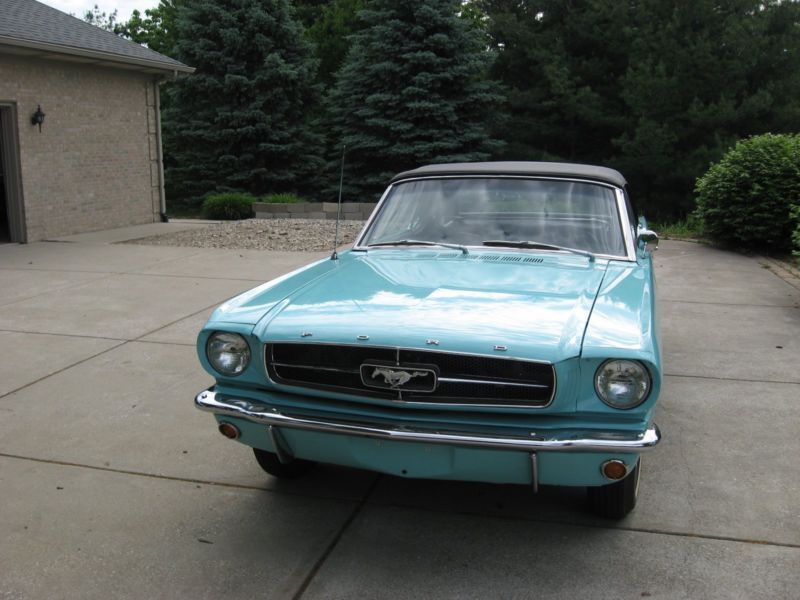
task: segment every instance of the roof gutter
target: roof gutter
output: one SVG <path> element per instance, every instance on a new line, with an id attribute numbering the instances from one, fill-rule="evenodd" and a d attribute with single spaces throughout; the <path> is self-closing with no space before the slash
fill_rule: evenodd
<path id="1" fill-rule="evenodd" d="M 105 63 L 130 65 L 144 69 L 150 69 L 172 73 L 178 72 L 187 73 L 193 73 L 195 69 L 176 61 L 170 62 L 151 60 L 135 57 L 130 57 L 118 54 L 69 46 L 48 43 L 5 36 L 0 36 L 0 45 L 4 45 L 36 50 L 49 53 L 67 55 L 94 60 Z"/>

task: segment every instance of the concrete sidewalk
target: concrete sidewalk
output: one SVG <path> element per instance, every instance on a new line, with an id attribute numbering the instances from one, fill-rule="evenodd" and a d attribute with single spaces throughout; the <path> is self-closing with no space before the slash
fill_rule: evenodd
<path id="1" fill-rule="evenodd" d="M 326 466 L 297 482 L 278 482 L 263 474 L 246 448 L 216 434 L 211 417 L 195 410 L 191 399 L 212 380 L 199 366 L 194 349 L 195 335 L 210 311 L 224 299 L 327 253 L 278 253 L 108 244 L 132 233 L 108 232 L 60 242 L 0 246 L 0 594 L 0 598 L 253 598 L 465 598 L 797 598 L 800 594 L 800 280 L 782 279 L 754 259 L 689 243 L 663 242 L 656 256 L 667 377 L 657 419 L 665 439 L 645 462 L 639 507 L 620 523 L 597 520 L 583 513 L 583 490 L 544 488 L 537 497 L 522 487 L 407 480 Z"/>

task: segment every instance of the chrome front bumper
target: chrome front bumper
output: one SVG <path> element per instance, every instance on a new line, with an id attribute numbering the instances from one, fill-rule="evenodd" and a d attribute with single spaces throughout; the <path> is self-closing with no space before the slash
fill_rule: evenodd
<path id="1" fill-rule="evenodd" d="M 220 415 L 240 418 L 267 426 L 296 429 L 326 433 L 399 441 L 481 448 L 535 452 L 545 451 L 574 452 L 637 453 L 648 450 L 659 443 L 661 435 L 657 426 L 653 423 L 642 433 L 620 431 L 616 432 L 604 432 L 566 429 L 554 430 L 539 433 L 532 431 L 525 436 L 512 436 L 505 434 L 481 434 L 414 427 L 369 424 L 330 418 L 321 419 L 287 414 L 264 404 L 245 399 L 224 397 L 211 389 L 201 392 L 195 399 L 195 404 L 198 409 Z"/>

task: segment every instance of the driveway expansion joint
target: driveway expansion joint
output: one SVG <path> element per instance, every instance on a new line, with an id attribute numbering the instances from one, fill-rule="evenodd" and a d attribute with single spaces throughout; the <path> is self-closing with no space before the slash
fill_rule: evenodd
<path id="1" fill-rule="evenodd" d="M 797 303 L 787 304 L 763 304 L 741 303 L 712 302 L 710 301 L 696 301 L 658 298 L 658 303 L 691 304 L 717 306 L 743 307 L 762 308 L 785 309 L 799 309 Z"/>
<path id="2" fill-rule="evenodd" d="M 187 315 L 184 315 L 168 323 L 162 325 L 157 328 L 144 333 L 128 341 L 142 341 L 142 338 L 152 335 L 162 330 L 178 323 L 183 320 L 191 318 L 220 305 L 220 302 L 215 302 Z"/>
<path id="3" fill-rule="evenodd" d="M 693 539 L 738 543 L 800 550 L 800 543 L 783 542 L 694 532 L 670 531 L 656 528 L 630 527 L 599 523 L 573 522 L 561 519 L 526 518 L 507 515 L 486 514 L 467 511 L 444 511 L 436 508 L 392 503 L 370 503 L 369 499 L 380 482 L 382 476 L 378 475 L 373 481 L 370 486 L 310 571 L 297 591 L 293 596 L 293 600 L 300 600 L 318 572 L 336 548 L 346 532 L 358 516 L 368 504 L 375 507 L 393 507 L 431 513 L 445 513 L 457 515 L 511 521 L 531 522 L 577 528 L 585 528 L 621 531 Z M 169 476 L 108 467 L 32 457 L 0 452 L 0 457 L 58 466 L 63 466 L 126 475 L 170 481 L 277 494 L 279 495 L 309 497 L 337 501 L 353 501 L 349 499 L 294 493 L 241 484 L 217 482 L 199 479 Z"/>
<path id="4" fill-rule="evenodd" d="M 50 295 L 78 288 L 84 285 L 100 282 L 114 276 L 114 273 L 96 272 L 92 271 L 89 273 L 95 273 L 99 275 L 97 278 L 89 279 L 59 287 L 47 289 L 38 293 L 6 302 L 0 303 L 0 307 L 5 307 L 35 299 L 41 296 Z M 67 271 L 51 269 L 26 269 L 34 272 L 43 273 L 50 271 L 62 273 Z M 27 270 L 23 269 L 6 269 L 8 270 Z"/>
<path id="5" fill-rule="evenodd" d="M 430 507 L 422 507 L 414 505 L 406 505 L 394 503 L 371 503 L 369 506 L 408 509 L 431 513 L 457 515 L 467 517 L 476 517 L 508 521 L 519 521 L 563 526 L 573 528 L 586 528 L 613 531 L 619 531 L 714 541 L 729 542 L 763 546 L 780 547 L 800 550 L 800 543 L 774 541 L 692 532 L 671 531 L 662 529 L 619 525 L 615 525 L 611 522 L 607 523 L 576 522 L 563 519 L 551 519 L 531 517 L 519 517 L 511 515 L 487 514 L 478 512 L 462 511 L 452 511 Z"/>
<path id="6" fill-rule="evenodd" d="M 123 342 L 132 341 L 124 338 L 120 338 L 80 334 L 40 331 L 18 330 L 16 329 L 0 328 L 0 332 L 15 333 L 30 335 L 41 335 L 62 337 L 84 339 L 91 339 L 113 341 Z"/>
<path id="7" fill-rule="evenodd" d="M 378 475 L 374 479 L 364 495 L 343 524 L 330 543 L 311 569 L 292 598 L 292 600 L 300 600 L 317 574 L 339 543 L 345 533 L 362 511 L 379 482 L 382 475 Z"/>
<path id="8" fill-rule="evenodd" d="M 121 347 L 129 343 L 128 341 L 121 341 L 121 343 L 116 344 L 106 349 L 68 365 L 53 372 L 38 378 L 10 391 L 0 395 L 0 401 L 18 392 L 34 385 L 49 378 L 60 374 L 74 367 L 96 358 L 106 353 Z M 76 337 L 89 337 L 87 336 L 73 336 Z M 29 332 L 17 332 L 20 333 L 31 333 Z M 112 339 L 110 338 L 98 338 L 101 339 Z M 51 334 L 42 334 L 46 336 Z"/>
<path id="9" fill-rule="evenodd" d="M 284 496 L 320 499 L 341 502 L 355 502 L 355 498 L 349 498 L 326 495 L 311 494 L 272 489 L 259 486 L 227 482 L 221 482 L 192 478 L 164 475 L 97 465 L 93 465 L 53 459 L 40 458 L 9 453 L 0 451 L 0 458 L 5 458 L 57 466 L 61 466 L 103 472 L 120 475 L 124 475 L 182 483 L 188 483 L 212 487 L 236 489 L 258 492 L 262 492 Z"/>
<path id="10" fill-rule="evenodd" d="M 711 376 L 686 374 L 664 373 L 664 377 L 686 378 L 712 380 L 717 381 L 724 381 L 746 383 L 760 383 L 786 385 L 800 385 L 800 381 L 770 380 L 741 378 L 719 377 Z"/>

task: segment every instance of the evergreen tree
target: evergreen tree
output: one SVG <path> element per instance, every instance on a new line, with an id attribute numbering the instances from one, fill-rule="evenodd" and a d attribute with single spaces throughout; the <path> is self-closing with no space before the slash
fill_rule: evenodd
<path id="1" fill-rule="evenodd" d="M 294 0 L 290 3 L 293 5 L 295 17 L 305 29 L 311 28 L 322 16 L 323 12 L 328 5 L 330 5 L 332 0 Z"/>
<path id="2" fill-rule="evenodd" d="M 367 0 L 360 15 L 365 27 L 353 35 L 353 43 L 330 97 L 331 132 L 335 155 L 344 143 L 347 147 L 347 200 L 372 201 L 391 176 L 400 171 L 427 163 L 486 160 L 501 145 L 487 133 L 487 126 L 498 113 L 502 98 L 495 86 L 484 78 L 490 55 L 482 44 L 480 33 L 465 20 L 458 17 L 460 2 L 456 0 L 409 0 L 401 3 L 388 0 Z"/>
<path id="3" fill-rule="evenodd" d="M 314 82 L 316 63 L 297 23 L 293 18 L 288 0 L 194 0 L 178 6 L 176 58 L 197 69 L 195 73 L 175 81 L 164 121 L 166 176 L 169 197 L 196 205 L 205 194 L 221 191 L 245 191 L 256 195 L 285 192 L 305 193 L 313 190 L 313 181 L 323 164 L 319 157 L 322 141 L 311 133 L 305 117 L 319 94 Z"/>
<path id="4" fill-rule="evenodd" d="M 316 47 L 316 55 L 320 62 L 318 77 L 320 82 L 327 87 L 331 86 L 339 69 L 342 65 L 351 45 L 350 36 L 361 28 L 362 24 L 358 17 L 358 12 L 363 8 L 364 0 L 333 0 L 323 8 L 316 21 L 307 30 L 307 34 Z"/>

